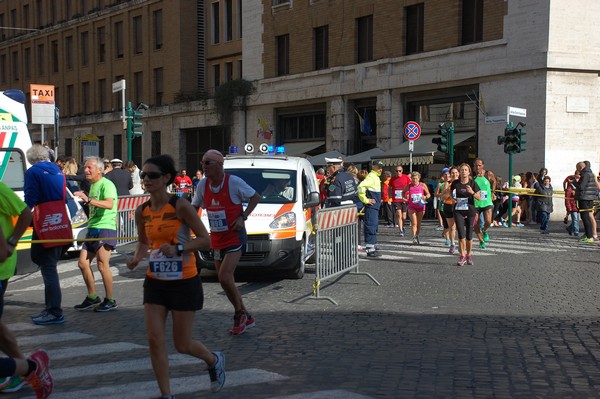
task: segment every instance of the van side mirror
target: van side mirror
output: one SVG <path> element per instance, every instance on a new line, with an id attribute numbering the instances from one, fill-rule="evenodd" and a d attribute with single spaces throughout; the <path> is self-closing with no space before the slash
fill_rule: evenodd
<path id="1" fill-rule="evenodd" d="M 307 201 L 302 205 L 304 209 L 313 207 L 321 205 L 320 204 L 320 197 L 318 192 L 314 191 L 309 193 Z"/>

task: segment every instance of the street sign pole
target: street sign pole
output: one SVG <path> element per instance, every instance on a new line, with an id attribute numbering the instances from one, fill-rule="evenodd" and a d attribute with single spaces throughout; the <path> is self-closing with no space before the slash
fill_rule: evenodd
<path id="1" fill-rule="evenodd" d="M 453 123 L 452 121 L 450 130 L 448 135 L 448 139 L 449 161 L 449 165 L 454 165 L 454 121 Z"/>
<path id="2" fill-rule="evenodd" d="M 414 141 L 412 140 L 410 141 L 409 142 L 409 165 L 410 171 L 412 174 L 413 168 L 413 157 L 414 145 Z"/>
<path id="3" fill-rule="evenodd" d="M 509 152 L 509 172 L 508 170 L 509 178 L 509 191 L 512 186 L 513 188 L 513 180 L 512 176 L 513 170 L 513 154 Z M 509 192 L 508 204 L 508 227 L 511 228 L 512 226 L 512 202 L 513 194 Z"/>

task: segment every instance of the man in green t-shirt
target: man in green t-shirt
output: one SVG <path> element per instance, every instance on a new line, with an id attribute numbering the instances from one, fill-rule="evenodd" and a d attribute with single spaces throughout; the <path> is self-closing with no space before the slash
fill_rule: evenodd
<path id="1" fill-rule="evenodd" d="M 480 200 L 474 199 L 475 208 L 478 216 L 477 222 L 475 224 L 475 232 L 480 242 L 479 246 L 483 249 L 487 248 L 485 243 L 489 241 L 489 235 L 487 231 L 491 225 L 493 212 L 493 198 L 496 188 L 496 180 L 493 172 L 485 170 L 483 160 L 478 158 L 474 162 L 475 177 L 474 180 L 480 188 Z M 481 219 L 483 219 L 483 223 L 481 223 Z"/>
<path id="2" fill-rule="evenodd" d="M 97 157 L 87 157 L 84 167 L 85 178 L 92 184 L 88 195 L 81 191 L 73 193 L 84 201 L 89 207 L 88 233 L 86 238 L 93 238 L 97 241 L 85 242 L 81 251 L 78 264 L 87 288 L 88 294 L 82 303 L 73 308 L 80 310 L 93 309 L 98 312 L 106 312 L 117 308 L 116 302 L 112 295 L 112 276 L 109 263 L 112 250 L 116 247 L 117 225 L 117 205 L 118 199 L 116 186 L 112 182 L 103 176 L 104 168 L 103 160 Z M 105 298 L 102 302 L 96 292 L 94 276 L 91 266 L 93 258 L 97 258 L 97 266 L 102 277 L 105 290 Z"/>

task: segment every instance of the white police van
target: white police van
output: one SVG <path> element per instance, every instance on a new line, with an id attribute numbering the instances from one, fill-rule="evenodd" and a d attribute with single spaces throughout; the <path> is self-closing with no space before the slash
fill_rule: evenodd
<path id="1" fill-rule="evenodd" d="M 259 153 L 254 153 L 254 146 L 248 143 L 245 147 L 246 155 L 235 154 L 235 147 L 230 148 L 230 154 L 225 157 L 224 168 L 226 173 L 239 176 L 261 195 L 261 200 L 245 222 L 248 235 L 248 242 L 237 269 L 267 269 L 275 271 L 285 271 L 288 277 L 298 279 L 303 277 L 307 260 L 315 253 L 315 240 L 314 231 L 316 212 L 320 205 L 317 180 L 313 166 L 305 158 L 286 156 L 283 147 L 274 147 L 261 144 Z M 199 263 L 201 267 L 214 268 L 213 259 L 211 251 L 200 251 Z M 209 225 L 206 212 L 202 212 L 202 219 L 207 229 Z"/>

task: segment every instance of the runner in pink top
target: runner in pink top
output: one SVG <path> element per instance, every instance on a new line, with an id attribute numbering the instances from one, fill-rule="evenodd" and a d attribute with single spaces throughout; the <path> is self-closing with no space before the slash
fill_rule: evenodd
<path id="1" fill-rule="evenodd" d="M 411 222 L 411 227 L 413 235 L 413 244 L 415 245 L 420 244 L 419 235 L 422 221 L 426 207 L 427 201 L 431 196 L 428 187 L 420 181 L 421 176 L 419 172 L 414 171 L 410 173 L 411 183 L 404 188 L 403 196 L 408 196 L 408 212 Z"/>

